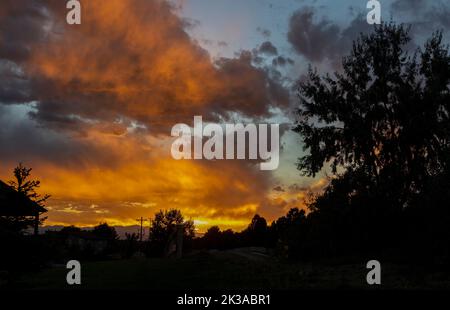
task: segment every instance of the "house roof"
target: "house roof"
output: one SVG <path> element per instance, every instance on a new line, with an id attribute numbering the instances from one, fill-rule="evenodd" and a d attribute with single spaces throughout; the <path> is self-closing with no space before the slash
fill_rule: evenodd
<path id="1" fill-rule="evenodd" d="M 33 216 L 37 213 L 43 213 L 48 211 L 41 206 L 24 195 L 18 192 L 4 182 L 0 181 L 0 216 Z"/>

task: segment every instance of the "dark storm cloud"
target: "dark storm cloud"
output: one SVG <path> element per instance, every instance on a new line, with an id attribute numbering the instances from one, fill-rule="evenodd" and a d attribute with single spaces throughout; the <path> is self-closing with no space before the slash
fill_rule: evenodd
<path id="1" fill-rule="evenodd" d="M 290 19 L 289 25 L 288 40 L 294 47 L 297 52 L 303 55 L 310 60 L 315 61 L 321 61 L 325 58 L 335 53 L 337 38 L 340 30 L 338 26 L 328 21 L 324 20 L 315 23 L 314 19 L 315 11 L 311 8 L 305 8 L 295 12 Z"/>
<path id="2" fill-rule="evenodd" d="M 0 58 L 0 103 L 8 104 L 15 103 L 20 103 L 29 101 L 31 97 L 30 94 L 30 86 L 29 82 L 27 78 L 23 73 L 20 67 L 17 66 L 14 62 L 2 60 Z"/>
<path id="3" fill-rule="evenodd" d="M 33 46 L 44 40 L 46 36 L 45 26 L 47 25 L 49 19 L 48 12 L 45 8 L 42 1 L 38 0 L 3 0 L 0 6 L 0 104 L 22 103 L 32 100 L 32 96 L 30 92 L 30 84 L 28 78 L 19 64 L 28 60 Z"/>
<path id="4" fill-rule="evenodd" d="M 347 27 L 343 27 L 330 21 L 327 17 L 318 18 L 316 9 L 309 7 L 305 7 L 295 12 L 291 17 L 289 25 L 288 39 L 296 51 L 307 59 L 312 62 L 319 63 L 326 60 L 330 61 L 334 68 L 339 67 L 342 57 L 349 53 L 351 49 L 352 43 L 361 33 L 367 34 L 373 30 L 373 26 L 368 24 L 364 15 L 359 15 L 355 17 Z M 410 50 L 416 49 L 421 39 L 417 37 L 421 35 L 428 37 L 433 31 L 450 29 L 450 3 L 442 1 L 404 0 L 398 0 L 393 2 L 390 8 L 394 22 L 404 23 L 411 28 L 410 33 L 414 40 L 406 48 Z M 444 30 L 444 36 L 449 34 Z"/>
<path id="5" fill-rule="evenodd" d="M 291 58 L 282 56 L 278 56 L 272 60 L 272 65 L 274 66 L 278 66 L 283 67 L 287 65 L 293 65 L 295 62 Z"/>
<path id="6" fill-rule="evenodd" d="M 276 47 L 269 41 L 265 41 L 260 45 L 259 50 L 260 53 L 271 56 L 275 56 L 278 55 L 278 51 Z"/>
<path id="7" fill-rule="evenodd" d="M 108 128 L 107 124 L 119 119 L 132 120 L 144 124 L 154 132 L 166 132 L 175 122 L 191 120 L 193 115 L 201 115 L 212 120 L 221 117 L 225 118 L 231 113 L 238 113 L 251 118 L 259 118 L 269 116 L 272 107 L 286 108 L 288 104 L 288 91 L 269 75 L 268 71 L 254 66 L 244 52 L 236 58 L 222 59 L 215 64 L 211 62 L 210 57 L 186 32 L 186 21 L 174 14 L 170 5 L 164 1 L 109 1 L 107 6 L 100 1 L 83 2 L 84 22 L 75 28 L 65 24 L 65 2 L 53 0 L 45 1 L 6 0 L 2 5 L 0 16 L 0 57 L 2 64 L 0 70 L 0 103 L 16 103 L 34 101 L 36 110 L 31 113 L 32 117 L 42 125 L 59 130 L 91 130 L 93 122 L 107 123 L 98 127 Z M 264 53 L 276 54 L 276 48 L 268 42 L 261 47 Z M 112 23 L 117 17 L 121 22 Z M 8 66 L 17 68 L 17 73 Z"/>
<path id="8" fill-rule="evenodd" d="M 0 58 L 8 59 L 14 61 L 22 61 L 28 57 L 32 49 L 32 45 L 44 39 L 46 33 L 44 28 L 48 22 L 49 14 L 44 5 L 43 1 L 37 0 L 3 0 L 1 4 L 0 15 Z"/>
<path id="9" fill-rule="evenodd" d="M 407 20 L 407 23 L 411 24 L 413 33 L 416 34 L 424 34 L 429 35 L 430 32 L 437 30 L 446 30 L 450 29 L 450 4 L 448 1 L 436 0 L 432 1 L 418 0 L 397 0 L 390 5 L 395 18 L 399 16 Z"/>
<path id="10" fill-rule="evenodd" d="M 422 0 L 397 0 L 392 3 L 392 9 L 398 11 L 417 11 L 417 12 L 422 9 L 426 6 L 426 1 Z"/>
<path id="11" fill-rule="evenodd" d="M 216 104 L 212 108 L 211 112 L 219 112 L 219 114 L 225 114 L 229 111 L 239 111 L 245 115 L 250 115 L 259 118 L 266 116 L 270 114 L 270 105 L 254 104 L 258 102 L 264 102 L 268 100 L 278 102 L 280 107 L 287 107 L 289 103 L 289 95 L 285 88 L 281 86 L 281 82 L 270 76 L 267 70 L 260 68 L 255 68 L 252 64 L 256 56 L 249 51 L 243 51 L 238 57 L 233 59 L 225 58 L 219 59 L 216 63 L 220 69 L 225 81 L 227 81 L 230 88 L 227 92 L 217 98 Z M 237 75 L 241 78 L 236 79 Z"/>
<path id="12" fill-rule="evenodd" d="M 366 33 L 373 29 L 366 21 L 363 16 L 359 15 L 353 20 L 348 27 L 343 28 L 325 18 L 318 19 L 316 12 L 313 8 L 305 7 L 295 12 L 291 17 L 289 23 L 288 39 L 296 51 L 312 62 L 321 62 L 327 59 L 334 64 L 338 64 L 344 54 L 349 52 L 353 41 L 360 33 Z"/>
<path id="13" fill-rule="evenodd" d="M 91 146 L 82 144 L 78 142 L 68 141 L 66 137 L 44 128 L 38 127 L 36 123 L 27 120 L 27 114 L 28 107 L 15 105 L 7 106 L 0 105 L 0 122 L 2 125 L 0 132 L 0 157 L 3 162 L 16 162 L 20 161 L 25 162 L 47 160 L 60 163 L 79 162 L 81 158 L 88 157 L 96 153 Z"/>

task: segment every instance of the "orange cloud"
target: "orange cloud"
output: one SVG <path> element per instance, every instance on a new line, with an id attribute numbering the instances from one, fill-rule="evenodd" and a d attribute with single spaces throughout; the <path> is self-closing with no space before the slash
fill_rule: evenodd
<path id="1" fill-rule="evenodd" d="M 231 114 L 256 119 L 271 116 L 272 109 L 288 107 L 288 92 L 265 69 L 254 67 L 251 52 L 243 52 L 236 58 L 213 61 L 207 51 L 201 48 L 185 31 L 185 24 L 167 1 L 157 0 L 96 0 L 82 1 L 82 25 L 70 26 L 65 23 L 66 10 L 64 1 L 5 0 L 0 11 L 0 44 L 0 58 L 8 64 L 8 89 L 15 89 L 7 95 L 10 102 L 28 105 L 32 119 L 20 135 L 13 125 L 10 136 L 24 140 L 13 144 L 22 151 L 8 157 L 2 168 L 2 178 L 9 179 L 7 173 L 18 160 L 26 159 L 25 164 L 34 168 L 35 176 L 42 180 L 42 192 L 50 193 L 48 225 L 57 224 L 95 225 L 102 221 L 124 225 L 134 224 L 137 217 L 150 217 L 160 209 L 176 208 L 205 227 L 219 223 L 225 228 L 241 229 L 267 203 L 272 186 L 272 174 L 260 171 L 252 163 L 235 161 L 206 162 L 202 161 L 176 161 L 170 158 L 170 127 L 179 122 L 191 122 L 193 115 L 203 115 L 206 120 L 227 119 Z M 32 140 L 32 147 L 26 149 L 27 140 Z"/>
<path id="2" fill-rule="evenodd" d="M 50 22 L 48 27 L 42 29 L 44 38 L 30 47 L 33 52 L 22 66 L 33 79 L 32 95 L 38 109 L 33 115 L 47 126 L 83 131 L 93 122 L 112 122 L 118 119 L 141 122 L 154 132 L 165 132 L 168 125 L 200 115 L 214 119 L 220 116 L 225 117 L 233 111 L 249 117 L 261 117 L 270 115 L 271 108 L 276 107 L 286 108 L 288 104 L 288 92 L 264 70 L 253 66 L 251 53 L 244 53 L 236 59 L 221 59 L 214 63 L 207 52 L 191 39 L 185 31 L 185 22 L 176 15 L 168 2 L 159 0 L 144 1 L 134 0 L 111 0 L 106 4 L 102 1 L 83 1 L 83 24 L 75 26 L 65 25 L 65 14 L 60 1 L 50 1 Z"/>

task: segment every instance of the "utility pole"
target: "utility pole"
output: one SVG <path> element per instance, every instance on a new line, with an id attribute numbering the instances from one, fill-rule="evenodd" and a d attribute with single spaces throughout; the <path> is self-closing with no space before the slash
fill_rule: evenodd
<path id="1" fill-rule="evenodd" d="M 143 230 L 143 222 L 149 221 L 148 220 L 143 218 L 142 216 L 140 219 L 136 219 L 136 221 L 140 222 L 140 235 L 139 233 L 140 242 L 144 241 L 143 240 L 144 231 Z"/>

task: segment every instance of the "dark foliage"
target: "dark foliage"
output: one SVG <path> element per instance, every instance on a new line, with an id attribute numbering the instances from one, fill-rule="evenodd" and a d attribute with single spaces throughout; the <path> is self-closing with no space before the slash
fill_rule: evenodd
<path id="1" fill-rule="evenodd" d="M 167 210 L 156 213 L 152 222 L 149 232 L 148 254 L 152 256 L 159 256 L 163 255 L 170 240 L 174 238 L 176 233 L 177 225 L 183 225 L 184 229 L 184 234 L 183 247 L 186 251 L 191 245 L 192 240 L 195 235 L 195 229 L 193 221 L 185 221 L 181 211 L 174 209 L 166 211 Z"/>
<path id="2" fill-rule="evenodd" d="M 20 194 L 42 207 L 44 207 L 46 202 L 50 197 L 50 195 L 46 195 L 42 196 L 35 191 L 40 187 L 40 181 L 31 179 L 31 174 L 32 168 L 27 168 L 21 163 L 13 170 L 14 178 L 15 179 L 8 182 L 10 187 Z M 23 233 L 28 229 L 35 225 L 35 221 L 34 216 L 4 216 L 0 218 L 0 227 L 14 232 Z M 47 218 L 42 216 L 39 220 L 39 225 L 42 225 Z"/>
<path id="3" fill-rule="evenodd" d="M 316 197 L 309 204 L 310 212 L 297 232 L 303 231 L 299 237 L 283 237 L 289 241 L 297 240 L 289 248 L 290 255 L 303 257 L 377 253 L 385 254 L 396 249 L 396 253 L 414 253 L 434 258 L 448 255 L 450 240 L 448 230 L 450 223 L 448 203 L 450 188 L 449 178 L 450 130 L 450 95 L 449 91 L 450 63 L 448 48 L 442 44 L 442 33 L 435 33 L 422 49 L 412 54 L 405 49 L 410 40 L 407 30 L 402 26 L 384 24 L 376 28 L 374 34 L 364 35 L 353 44 L 352 53 L 343 60 L 344 72 L 320 77 L 316 71 L 310 70 L 308 79 L 300 84 L 299 95 L 301 103 L 298 113 L 299 118 L 295 130 L 304 138 L 304 148 L 310 153 L 299 160 L 298 169 L 305 175 L 313 176 L 330 163 L 334 175 L 324 193 Z"/>

